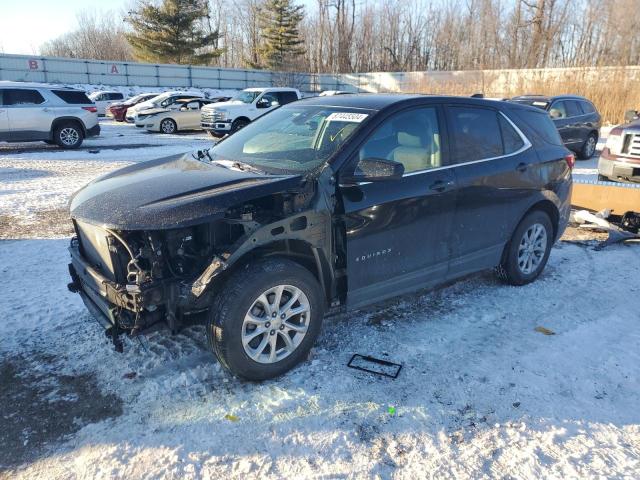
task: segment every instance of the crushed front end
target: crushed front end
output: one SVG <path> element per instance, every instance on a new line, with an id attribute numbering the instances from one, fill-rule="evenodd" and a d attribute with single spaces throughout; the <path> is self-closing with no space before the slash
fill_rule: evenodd
<path id="1" fill-rule="evenodd" d="M 69 248 L 71 259 L 69 269 L 72 280 L 69 289 L 80 294 L 86 306 L 112 337 L 117 349 L 123 348 L 118 338 L 121 333 L 135 334 L 159 325 L 166 326 L 174 332 L 184 323 L 188 323 L 185 317 L 206 310 L 211 300 L 206 292 L 193 293 L 193 285 L 203 271 L 216 263 L 212 248 L 215 241 L 226 243 L 223 237 L 231 232 L 229 228 L 217 228 L 211 224 L 154 232 L 143 231 L 119 232 L 80 221 L 74 221 L 76 235 L 72 239 Z M 222 260 L 217 264 L 222 268 Z"/>

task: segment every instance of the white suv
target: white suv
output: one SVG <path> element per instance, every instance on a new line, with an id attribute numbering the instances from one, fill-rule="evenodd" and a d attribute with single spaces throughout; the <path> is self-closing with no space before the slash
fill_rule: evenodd
<path id="1" fill-rule="evenodd" d="M 112 103 L 125 100 L 125 98 L 123 93 L 115 91 L 99 91 L 88 94 L 89 98 L 95 103 L 97 108 L 97 112 L 99 116 L 106 116 L 106 108 Z"/>
<path id="2" fill-rule="evenodd" d="M 16 142 L 31 141 L 44 141 L 48 143 L 54 143 L 63 148 L 78 148 L 82 143 L 84 138 L 99 135 L 100 131 L 96 106 L 86 95 L 84 91 L 74 89 L 43 84 L 0 81 L 0 141 Z"/>
<path id="3" fill-rule="evenodd" d="M 297 89 L 273 87 L 274 88 L 249 88 L 244 90 L 227 102 L 221 102 L 207 105 L 202 108 L 201 121 L 201 127 L 215 137 L 221 137 L 227 134 L 233 133 L 266 113 L 282 105 L 298 100 L 303 97 Z"/>

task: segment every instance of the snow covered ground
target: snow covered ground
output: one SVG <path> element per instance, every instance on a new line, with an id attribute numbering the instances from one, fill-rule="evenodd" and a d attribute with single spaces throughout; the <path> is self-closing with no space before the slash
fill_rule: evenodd
<path id="1" fill-rule="evenodd" d="M 640 478 L 640 247 L 616 245 L 597 252 L 589 242 L 560 242 L 553 251 L 547 269 L 537 283 L 518 288 L 500 285 L 488 272 L 436 291 L 407 296 L 363 312 L 326 319 L 321 337 L 309 360 L 279 380 L 256 384 L 241 382 L 224 374 L 206 348 L 203 327 L 192 327 L 175 336 L 161 331 L 148 335 L 148 350 L 135 340 L 127 340 L 124 354 L 115 353 L 78 298 L 67 291 L 67 237 L 44 228 L 40 212 L 63 211 L 70 193 L 96 175 L 129 163 L 211 144 L 204 134 L 161 136 L 104 121 L 102 138 L 88 141 L 81 151 L 63 152 L 44 145 L 0 145 L 0 217 L 10 223 L 24 215 L 24 225 L 8 235 L 8 223 L 1 223 L 0 259 L 0 477 L 23 478 L 428 478 Z M 397 380 L 377 377 L 345 367 L 355 352 L 386 358 L 404 364 Z M 545 327 L 552 336 L 536 331 L 536 327 Z"/>

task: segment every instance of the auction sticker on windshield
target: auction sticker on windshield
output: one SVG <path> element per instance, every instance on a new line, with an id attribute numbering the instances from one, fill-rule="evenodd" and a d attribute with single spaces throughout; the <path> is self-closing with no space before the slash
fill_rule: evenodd
<path id="1" fill-rule="evenodd" d="M 335 121 L 352 122 L 359 123 L 363 121 L 369 114 L 358 113 L 342 112 L 335 112 L 331 114 L 325 119 L 328 121 Z"/>

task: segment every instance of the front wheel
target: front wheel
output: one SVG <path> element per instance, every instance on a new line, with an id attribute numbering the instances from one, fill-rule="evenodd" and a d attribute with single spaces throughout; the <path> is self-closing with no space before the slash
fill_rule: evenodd
<path id="1" fill-rule="evenodd" d="M 246 379 L 256 381 L 270 379 L 283 374 L 305 359 L 319 334 L 324 313 L 324 306 L 320 286 L 314 276 L 304 267 L 288 259 L 272 258 L 256 262 L 233 274 L 227 281 L 212 309 L 207 326 L 207 335 L 210 346 L 223 367 L 233 374 Z"/>
<path id="2" fill-rule="evenodd" d="M 578 153 L 578 157 L 583 160 L 590 159 L 594 154 L 596 150 L 597 142 L 597 136 L 595 133 L 591 133 L 587 139 L 584 143 L 581 149 Z"/>
<path id="3" fill-rule="evenodd" d="M 167 118 L 169 119 L 163 119 L 160 124 L 160 130 L 162 133 L 169 134 L 175 133 L 177 130 L 177 125 L 175 121 L 174 120 Z"/>
<path id="4" fill-rule="evenodd" d="M 243 128 L 250 123 L 250 122 L 244 119 L 236 119 L 232 124 L 230 133 L 234 133 L 239 130 Z"/>
<path id="5" fill-rule="evenodd" d="M 536 210 L 527 215 L 518 226 L 505 250 L 501 263 L 496 269 L 498 276 L 504 281 L 512 285 L 525 285 L 535 280 L 543 270 L 548 260 L 553 243 L 554 231 L 549 217 L 544 211 Z"/>

